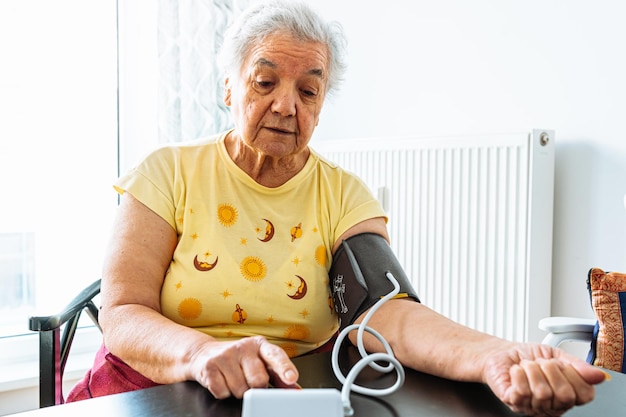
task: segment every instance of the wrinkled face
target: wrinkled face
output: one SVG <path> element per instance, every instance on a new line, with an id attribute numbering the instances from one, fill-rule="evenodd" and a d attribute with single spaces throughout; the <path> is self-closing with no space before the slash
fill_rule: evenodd
<path id="1" fill-rule="evenodd" d="M 297 154 L 304 151 L 318 122 L 326 91 L 328 64 L 328 51 L 325 45 L 318 43 L 297 41 L 288 34 L 278 33 L 267 38 L 252 47 L 244 61 L 238 77 L 226 80 L 225 102 L 231 109 L 235 124 L 235 134 L 248 146 L 258 153 L 277 158 Z"/>

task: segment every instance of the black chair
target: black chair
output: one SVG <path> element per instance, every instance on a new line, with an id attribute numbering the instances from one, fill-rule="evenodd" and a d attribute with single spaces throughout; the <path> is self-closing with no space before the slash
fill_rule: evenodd
<path id="1" fill-rule="evenodd" d="M 73 340 L 81 314 L 84 309 L 97 327 L 101 330 L 98 321 L 98 308 L 93 301 L 94 297 L 100 293 L 100 278 L 79 293 L 60 313 L 48 316 L 30 316 L 29 321 L 29 330 L 39 332 L 39 386 L 40 408 L 64 403 L 64 399 L 62 391 L 63 374 Z"/>

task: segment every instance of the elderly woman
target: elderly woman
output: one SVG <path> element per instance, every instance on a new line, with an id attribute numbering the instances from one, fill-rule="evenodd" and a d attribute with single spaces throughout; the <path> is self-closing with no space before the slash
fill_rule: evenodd
<path id="1" fill-rule="evenodd" d="M 331 342 L 339 327 L 338 315 L 334 311 L 328 275 L 344 241 L 388 240 L 385 213 L 360 180 L 319 156 L 308 146 L 327 94 L 335 88 L 342 75 L 344 39 L 339 25 L 325 22 L 304 5 L 290 1 L 253 5 L 228 32 L 222 54 L 225 71 L 225 102 L 231 109 L 236 127 L 208 139 L 158 149 L 114 185 L 122 197 L 103 274 L 101 322 L 105 341 L 88 376 L 71 392 L 68 401 L 192 379 L 206 387 L 216 398 L 240 397 L 251 387 L 296 387 L 299 373 L 289 358 L 320 349 Z M 450 379 L 485 382 L 511 409 L 529 414 L 559 415 L 576 404 L 586 403 L 594 397 L 593 385 L 604 380 L 604 372 L 548 346 L 514 343 L 475 331 L 448 320 L 419 303 L 406 280 L 402 280 L 408 297 L 390 300 L 379 309 L 368 324 L 387 338 L 399 360 L 406 366 Z M 376 289 L 384 276 L 371 276 L 364 245 L 356 244 L 354 250 L 363 260 L 369 287 Z M 370 305 L 360 303 L 348 319 L 359 323 Z M 377 339 L 365 338 L 368 351 L 380 350 Z M 378 251 L 393 259 L 389 249 Z M 397 322 L 385 317 L 405 317 Z"/>

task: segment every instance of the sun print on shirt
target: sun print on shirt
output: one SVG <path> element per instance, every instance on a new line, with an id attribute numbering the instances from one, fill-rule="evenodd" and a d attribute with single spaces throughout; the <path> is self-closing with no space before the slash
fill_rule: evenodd
<path id="1" fill-rule="evenodd" d="M 326 248 L 324 245 L 319 245 L 315 250 L 314 257 L 316 261 L 317 264 L 323 267 L 327 267 L 328 258 Z"/>
<path id="2" fill-rule="evenodd" d="M 296 344 L 291 342 L 283 342 L 285 343 L 280 343 L 278 346 L 283 349 L 290 358 L 294 357 L 298 355 L 298 348 Z"/>
<path id="3" fill-rule="evenodd" d="M 230 227 L 234 225 L 237 221 L 238 217 L 238 212 L 236 208 L 230 204 L 225 203 L 218 205 L 217 210 L 217 216 L 219 223 L 226 227 Z"/>
<path id="4" fill-rule="evenodd" d="M 283 335 L 286 339 L 295 340 L 306 340 L 310 335 L 310 331 L 308 327 L 300 324 L 292 324 L 285 330 Z"/>
<path id="5" fill-rule="evenodd" d="M 244 278 L 250 281 L 256 282 L 262 280 L 265 276 L 267 272 L 267 268 L 264 262 L 260 258 L 253 256 L 247 256 L 241 261 L 240 266 L 240 271 Z"/>
<path id="6" fill-rule="evenodd" d="M 180 317 L 185 320 L 190 321 L 197 319 L 201 315 L 203 307 L 201 302 L 196 298 L 191 297 L 183 299 L 179 304 L 177 310 Z"/>

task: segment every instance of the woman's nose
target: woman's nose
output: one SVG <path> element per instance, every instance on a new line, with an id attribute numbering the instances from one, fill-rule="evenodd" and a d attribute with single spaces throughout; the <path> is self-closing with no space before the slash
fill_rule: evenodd
<path id="1" fill-rule="evenodd" d="M 286 87 L 278 89 L 275 97 L 272 104 L 271 111 L 284 117 L 296 116 L 296 109 L 297 91 L 294 89 Z"/>

